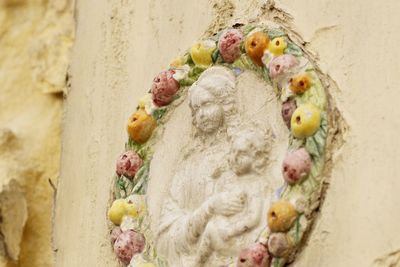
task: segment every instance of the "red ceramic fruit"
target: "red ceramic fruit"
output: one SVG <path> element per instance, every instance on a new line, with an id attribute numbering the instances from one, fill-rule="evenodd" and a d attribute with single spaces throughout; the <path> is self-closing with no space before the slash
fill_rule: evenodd
<path id="1" fill-rule="evenodd" d="M 138 170 L 142 167 L 143 163 L 143 161 L 137 153 L 133 151 L 127 151 L 123 153 L 122 153 L 117 160 L 116 167 L 116 171 L 117 175 L 123 175 L 127 177 L 134 177 Z"/>
<path id="2" fill-rule="evenodd" d="M 171 70 L 163 71 L 154 78 L 151 90 L 152 94 L 153 102 L 158 106 L 163 106 L 167 105 L 172 102 L 174 96 L 179 89 L 180 86 L 178 81 L 173 78 L 175 71 Z"/>
<path id="3" fill-rule="evenodd" d="M 119 259 L 125 264 L 129 264 L 133 256 L 137 254 L 142 252 L 145 246 L 145 240 L 143 235 L 132 230 L 126 230 L 120 234 L 114 244 L 114 251 Z"/>
<path id="4" fill-rule="evenodd" d="M 218 46 L 221 56 L 226 63 L 232 63 L 237 59 L 240 57 L 241 53 L 240 48 L 240 44 L 243 39 L 243 35 L 242 34 L 239 30 L 235 29 L 229 29 L 222 33 L 219 39 Z"/>
<path id="5" fill-rule="evenodd" d="M 122 232 L 121 228 L 118 226 L 114 228 L 113 228 L 110 235 L 112 245 L 114 245 L 115 241 L 117 240 L 119 236 Z"/>

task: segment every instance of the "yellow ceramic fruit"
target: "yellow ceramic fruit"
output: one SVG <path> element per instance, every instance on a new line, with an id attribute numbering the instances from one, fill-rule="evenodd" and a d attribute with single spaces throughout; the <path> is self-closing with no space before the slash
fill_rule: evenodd
<path id="1" fill-rule="evenodd" d="M 147 114 L 145 110 L 141 108 L 132 114 L 128 121 L 127 127 L 127 131 L 129 135 L 130 138 L 137 143 L 142 144 L 144 143 L 151 137 L 152 133 L 156 126 L 156 121 L 151 115 Z"/>
<path id="2" fill-rule="evenodd" d="M 294 77 L 290 80 L 290 88 L 293 93 L 297 94 L 301 94 L 308 90 L 310 88 L 311 84 L 311 80 L 310 76 L 306 73 L 302 73 L 304 74 L 300 74 Z"/>
<path id="3" fill-rule="evenodd" d="M 269 37 L 263 32 L 256 32 L 247 37 L 247 38 L 245 42 L 245 49 L 247 54 L 255 64 L 259 66 L 263 66 L 263 64 L 262 59 L 264 55 L 264 51 L 268 48 L 269 42 Z"/>
<path id="4" fill-rule="evenodd" d="M 152 98 L 152 94 L 147 94 L 145 95 L 139 99 L 139 100 L 138 104 L 139 108 L 144 109 L 146 105 L 150 100 Z"/>
<path id="5" fill-rule="evenodd" d="M 108 216 L 110 220 L 110 221 L 116 225 L 120 225 L 124 216 L 126 215 L 127 202 L 123 199 L 118 199 L 114 201 L 108 212 Z"/>
<path id="6" fill-rule="evenodd" d="M 299 138 L 305 138 L 311 136 L 316 133 L 320 126 L 321 120 L 321 113 L 319 109 L 313 105 L 309 104 L 305 104 L 298 107 L 294 112 L 291 118 L 291 131 L 294 137 Z"/>
<path id="7" fill-rule="evenodd" d="M 212 54 L 213 52 L 216 48 L 215 42 L 211 41 L 202 41 L 204 42 L 197 43 L 191 47 L 190 52 L 191 57 L 193 61 L 196 65 L 208 66 L 212 64 Z"/>
<path id="8" fill-rule="evenodd" d="M 285 232 L 289 230 L 298 216 L 298 214 L 294 206 L 290 202 L 281 200 L 272 204 L 268 212 L 267 219 L 269 228 L 273 232 Z"/>
<path id="9" fill-rule="evenodd" d="M 134 218 L 142 217 L 144 214 L 146 210 L 146 206 L 144 196 L 135 194 L 130 196 L 126 199 L 127 201 L 127 215 L 128 215 Z"/>
<path id="10" fill-rule="evenodd" d="M 276 37 L 278 38 L 274 38 L 269 44 L 268 48 L 271 53 L 275 56 L 278 56 L 283 54 L 285 49 L 287 48 L 287 43 L 285 39 L 286 38 L 280 37 Z"/>
<path id="11" fill-rule="evenodd" d="M 131 217 L 135 219 L 139 216 L 139 206 L 135 203 L 127 203 L 126 206 L 126 215 Z"/>

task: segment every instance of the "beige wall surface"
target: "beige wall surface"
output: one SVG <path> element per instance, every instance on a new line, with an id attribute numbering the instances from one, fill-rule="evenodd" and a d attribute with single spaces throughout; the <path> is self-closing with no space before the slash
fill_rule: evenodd
<path id="1" fill-rule="evenodd" d="M 91 1 L 78 1 L 76 10 L 77 34 L 71 69 L 72 87 L 67 99 L 63 138 L 62 165 L 56 207 L 55 228 L 56 267 L 86 266 L 118 266 L 109 244 L 106 213 L 115 158 L 123 148 L 126 137 L 125 122 L 136 106 L 138 98 L 148 90 L 154 75 L 168 65 L 173 58 L 182 53 L 205 32 L 240 21 L 247 22 L 258 16 L 271 17 L 272 11 L 257 0 L 241 1 L 214 1 L 182 0 L 160 1 L 97 0 L 95 4 Z M 344 147 L 334 156 L 335 163 L 326 198 L 306 247 L 294 265 L 299 267 L 320 266 L 329 267 L 400 266 L 400 196 L 400 157 L 396 135 L 400 130 L 398 103 L 400 81 L 399 20 L 400 2 L 395 0 L 379 1 L 313 0 L 277 0 L 275 5 L 293 16 L 293 21 L 286 21 L 287 25 L 304 39 L 306 47 L 318 55 L 320 68 L 336 82 L 338 89 L 331 88 L 330 92 L 349 126 Z"/>
<path id="2" fill-rule="evenodd" d="M 52 233 L 51 222 L 53 214 L 54 190 L 48 181 L 56 182 L 59 174 L 62 112 L 63 112 L 63 93 L 66 89 L 66 77 L 69 64 L 69 51 L 73 43 L 74 25 L 72 0 L 0 0 L 0 7 L 0 267 L 47 267 L 54 266 L 54 256 L 52 248 Z M 26 209 L 20 208 L 19 201 L 26 202 Z M 26 222 L 17 219 L 24 213 Z M 10 183 L 16 187 L 9 187 Z"/>

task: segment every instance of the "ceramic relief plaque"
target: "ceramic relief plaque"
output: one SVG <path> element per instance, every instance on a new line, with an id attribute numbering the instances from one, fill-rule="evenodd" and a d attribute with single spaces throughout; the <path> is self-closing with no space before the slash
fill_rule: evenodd
<path id="1" fill-rule="evenodd" d="M 294 261 L 303 244 L 319 206 L 327 173 L 324 168 L 329 147 L 329 127 L 334 124 L 330 100 L 322 82 L 320 73 L 304 50 L 293 42 L 281 28 L 260 24 L 256 25 L 238 25 L 223 30 L 195 44 L 155 77 L 149 92 L 139 100 L 139 104 L 127 122 L 128 138 L 123 152 L 117 159 L 112 202 L 108 213 L 112 246 L 120 263 L 134 267 L 166 266 L 175 267 L 235 267 L 278 267 Z"/>

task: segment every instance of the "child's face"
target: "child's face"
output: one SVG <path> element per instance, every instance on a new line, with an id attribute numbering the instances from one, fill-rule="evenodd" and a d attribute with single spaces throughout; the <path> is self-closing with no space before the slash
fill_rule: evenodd
<path id="1" fill-rule="evenodd" d="M 233 141 L 231 151 L 231 155 L 230 164 L 235 173 L 240 174 L 245 174 L 251 171 L 254 160 L 255 153 L 255 149 L 251 142 L 247 138 L 239 137 Z"/>

